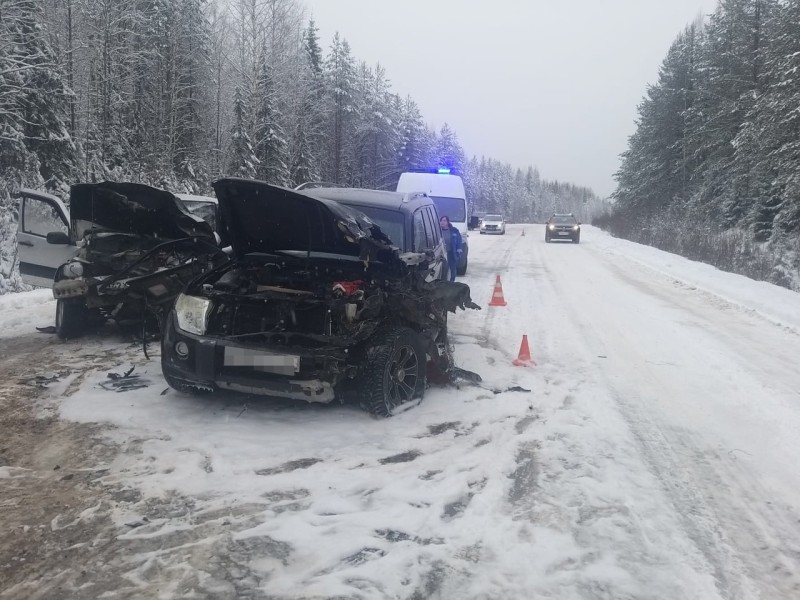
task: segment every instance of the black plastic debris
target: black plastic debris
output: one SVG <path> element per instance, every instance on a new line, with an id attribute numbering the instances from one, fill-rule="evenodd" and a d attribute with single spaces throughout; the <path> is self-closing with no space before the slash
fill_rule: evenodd
<path id="1" fill-rule="evenodd" d="M 527 389 L 520 386 L 512 386 L 505 389 L 495 389 L 491 391 L 496 395 L 507 392 L 518 392 L 529 393 L 532 391 L 529 389 Z"/>
<path id="2" fill-rule="evenodd" d="M 151 521 L 145 516 L 139 519 L 125 523 L 126 526 L 133 529 L 146 525 Z"/>
<path id="3" fill-rule="evenodd" d="M 136 374 L 132 374 L 135 368 L 135 364 L 127 371 L 122 374 L 118 373 L 110 372 L 107 375 L 108 380 L 100 383 L 99 386 L 108 391 L 123 392 L 144 388 L 149 386 L 152 382 Z"/>
<path id="4" fill-rule="evenodd" d="M 456 384 L 472 384 L 476 385 L 482 382 L 482 378 L 479 374 L 463 369 L 457 367 L 453 367 L 450 373 L 451 381 Z"/>
<path id="5" fill-rule="evenodd" d="M 61 378 L 69 374 L 69 371 L 65 372 L 59 373 L 46 373 L 35 375 L 34 377 L 30 377 L 19 380 L 19 383 L 26 385 L 46 389 L 50 384 L 58 382 L 62 379 Z"/>
<path id="6" fill-rule="evenodd" d="M 134 364 L 130 369 L 123 374 L 115 373 L 110 371 L 107 375 L 108 379 L 117 380 L 130 377 L 135 368 Z"/>

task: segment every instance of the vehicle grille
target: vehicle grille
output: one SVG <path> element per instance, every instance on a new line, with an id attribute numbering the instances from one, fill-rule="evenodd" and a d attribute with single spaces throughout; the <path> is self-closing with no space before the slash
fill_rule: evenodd
<path id="1" fill-rule="evenodd" d="M 327 312 L 323 306 L 319 305 L 304 306 L 298 303 L 271 301 L 260 303 L 243 302 L 236 305 L 223 305 L 215 309 L 209 317 L 208 332 L 213 335 L 229 336 L 265 332 L 288 332 L 324 334 Z"/>

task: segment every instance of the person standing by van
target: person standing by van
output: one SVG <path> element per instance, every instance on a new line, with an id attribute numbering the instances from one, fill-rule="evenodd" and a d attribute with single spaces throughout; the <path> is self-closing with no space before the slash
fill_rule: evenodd
<path id="1" fill-rule="evenodd" d="M 450 220 L 448 216 L 442 216 L 440 219 L 440 225 L 443 242 L 445 247 L 450 274 L 450 281 L 455 281 L 456 277 L 458 259 L 462 252 L 462 237 L 458 229 L 450 224 Z"/>

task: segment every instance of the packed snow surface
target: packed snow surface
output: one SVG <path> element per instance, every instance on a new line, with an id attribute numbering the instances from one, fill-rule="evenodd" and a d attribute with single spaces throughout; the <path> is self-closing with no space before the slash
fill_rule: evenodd
<path id="1" fill-rule="evenodd" d="M 120 505 L 114 516 L 131 552 L 117 565 L 131 585 L 118 596 L 158 588 L 160 597 L 238 598 L 490 598 L 771 599 L 800 597 L 800 473 L 796 466 L 800 450 L 800 295 L 612 237 L 585 225 L 580 244 L 544 242 L 543 225 L 509 225 L 506 236 L 470 236 L 468 285 L 483 310 L 462 312 L 450 318 L 457 365 L 483 375 L 483 385 L 428 389 L 422 403 L 387 420 L 376 420 L 354 407 L 310 405 L 238 395 L 187 396 L 166 388 L 153 344 L 149 362 L 134 345 L 118 349 L 120 373 L 133 364 L 144 387 L 123 392 L 109 391 L 106 370 L 93 370 L 89 357 L 122 345 L 112 334 L 64 343 L 64 363 L 74 378 L 47 393 L 63 419 L 113 425 L 106 432 L 121 448 L 103 481 L 136 492 L 141 501 Z M 54 306 L 42 291 L 0 298 L 0 334 L 6 339 L 51 323 Z M 536 367 L 512 367 L 523 334 L 527 334 Z M 501 276 L 507 307 L 488 307 L 497 274 Z M 145 508 L 156 504 L 165 509 L 142 522 Z M 0 479 L 13 476 L 13 471 L 0 469 Z"/>

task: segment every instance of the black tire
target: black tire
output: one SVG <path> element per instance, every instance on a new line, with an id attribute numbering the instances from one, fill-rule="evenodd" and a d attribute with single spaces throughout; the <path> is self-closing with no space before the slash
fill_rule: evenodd
<path id="1" fill-rule="evenodd" d="M 410 329 L 403 326 L 377 332 L 369 342 L 364 353 L 363 375 L 356 381 L 356 390 L 361 407 L 374 416 L 383 418 L 391 416 L 394 409 L 401 405 L 424 395 L 426 380 L 426 351 L 420 336 Z"/>
<path id="2" fill-rule="evenodd" d="M 580 236 L 576 236 L 578 237 L 573 238 L 573 243 L 577 243 L 576 244 L 580 243 Z"/>
<path id="3" fill-rule="evenodd" d="M 74 300 L 58 299 L 56 307 L 56 333 L 61 340 L 80 337 L 84 333 L 88 325 L 89 312 L 82 299 Z"/>
<path id="4" fill-rule="evenodd" d="M 551 239 L 550 236 L 546 235 L 545 237 L 545 241 L 546 243 L 550 243 Z"/>
<path id="5" fill-rule="evenodd" d="M 464 262 L 463 267 L 459 265 L 457 267 L 457 275 L 462 276 L 466 274 L 468 265 L 468 259 L 465 259 Z"/>

